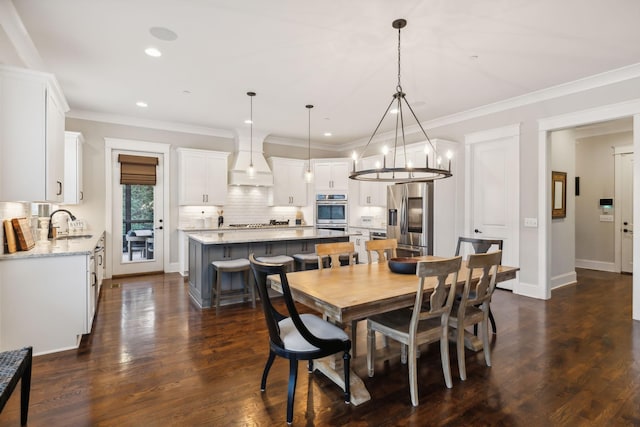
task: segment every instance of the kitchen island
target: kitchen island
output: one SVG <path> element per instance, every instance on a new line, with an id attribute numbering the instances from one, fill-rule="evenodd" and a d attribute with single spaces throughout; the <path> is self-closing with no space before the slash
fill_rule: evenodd
<path id="1" fill-rule="evenodd" d="M 316 243 L 346 242 L 350 239 L 348 233 L 339 231 L 311 229 L 307 228 L 294 230 L 282 229 L 272 229 L 237 232 L 218 232 L 208 231 L 189 233 L 188 255 L 189 259 L 189 292 L 190 298 L 199 308 L 210 308 L 212 304 L 212 288 L 214 273 L 211 262 L 215 261 L 248 258 L 249 254 L 253 253 L 257 256 L 293 255 L 299 253 L 314 253 Z M 241 275 L 234 275 L 224 274 L 222 284 L 223 290 L 242 288 Z"/>

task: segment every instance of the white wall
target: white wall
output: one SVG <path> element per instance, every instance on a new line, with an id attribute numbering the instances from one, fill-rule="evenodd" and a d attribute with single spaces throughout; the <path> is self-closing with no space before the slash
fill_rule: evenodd
<path id="1" fill-rule="evenodd" d="M 607 271 L 616 271 L 614 242 L 615 238 L 615 224 L 611 222 L 600 222 L 600 215 L 605 214 L 614 215 L 616 202 L 614 199 L 614 209 L 603 210 L 599 205 L 599 199 L 604 198 L 614 198 L 615 186 L 613 147 L 632 145 L 633 141 L 632 131 L 577 139 L 576 144 L 576 176 L 580 176 L 580 195 L 575 197 L 576 203 L 576 266 Z"/>
<path id="2" fill-rule="evenodd" d="M 551 234 L 552 239 L 551 246 L 551 282 L 552 289 L 576 282 L 575 263 L 575 187 L 574 183 L 575 173 L 575 137 L 573 129 L 551 132 L 551 166 L 553 171 L 567 173 L 566 192 L 566 218 L 552 219 Z"/>

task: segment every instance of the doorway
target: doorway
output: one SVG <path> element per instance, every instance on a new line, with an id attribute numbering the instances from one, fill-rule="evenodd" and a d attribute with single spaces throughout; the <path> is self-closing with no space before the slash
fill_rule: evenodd
<path id="1" fill-rule="evenodd" d="M 107 277 L 158 272 L 166 271 L 169 248 L 165 233 L 169 209 L 168 195 L 169 145 L 165 144 L 105 138 L 106 199 L 107 215 L 105 224 L 111 249 L 107 261 Z"/>
<path id="2" fill-rule="evenodd" d="M 617 147 L 615 154 L 615 178 L 616 198 L 618 207 L 615 220 L 616 226 L 615 244 L 616 246 L 616 265 L 621 273 L 633 273 L 633 165 L 634 161 L 633 146 L 629 147 Z"/>

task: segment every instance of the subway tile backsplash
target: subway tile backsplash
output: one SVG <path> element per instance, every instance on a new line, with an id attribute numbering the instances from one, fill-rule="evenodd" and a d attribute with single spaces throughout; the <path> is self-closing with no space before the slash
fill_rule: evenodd
<path id="1" fill-rule="evenodd" d="M 179 212 L 179 227 L 199 226 L 206 221 L 210 221 L 211 226 L 217 226 L 218 210 L 223 209 L 224 225 L 237 224 L 268 223 L 270 219 L 281 220 L 289 220 L 291 224 L 295 223 L 297 207 L 268 207 L 269 188 L 265 187 L 233 186 L 229 186 L 226 204 L 222 207 L 198 206 L 181 206 Z M 304 215 L 307 223 L 312 222 Z"/>

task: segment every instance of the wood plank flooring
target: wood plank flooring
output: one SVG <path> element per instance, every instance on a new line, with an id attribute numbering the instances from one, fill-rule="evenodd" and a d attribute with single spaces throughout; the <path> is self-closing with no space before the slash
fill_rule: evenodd
<path id="1" fill-rule="evenodd" d="M 640 322 L 631 321 L 631 277 L 579 269 L 579 284 L 554 291 L 551 301 L 534 300 L 497 290 L 492 306 L 498 325 L 498 334 L 492 338 L 493 367 L 486 367 L 482 354 L 466 353 L 467 381 L 459 381 L 455 346 L 451 346 L 453 389 L 445 388 L 437 344 L 423 350 L 419 364 L 419 408 L 410 405 L 407 367 L 395 359 L 377 364 L 375 377 L 368 379 L 363 357 L 355 361 L 355 368 L 371 392 L 372 400 L 360 406 L 344 405 L 340 389 L 320 374 L 307 375 L 306 364 L 300 363 L 294 414 L 294 425 L 414 426 L 435 425 L 460 426 L 513 426 L 640 425 Z M 200 311 L 189 303 L 186 285 L 177 273 L 119 279 L 119 288 L 105 283 L 92 335 L 84 340 L 79 350 L 34 357 L 29 426 L 253 426 L 285 425 L 288 362 L 276 358 L 264 394 L 258 388 L 268 350 L 267 335 L 261 310 L 245 304 L 222 308 L 218 317 L 213 310 Z M 19 426 L 19 390 L 15 391 L 0 417 L 0 426 Z M 365 349 L 365 324 L 360 322 L 359 348 Z"/>

